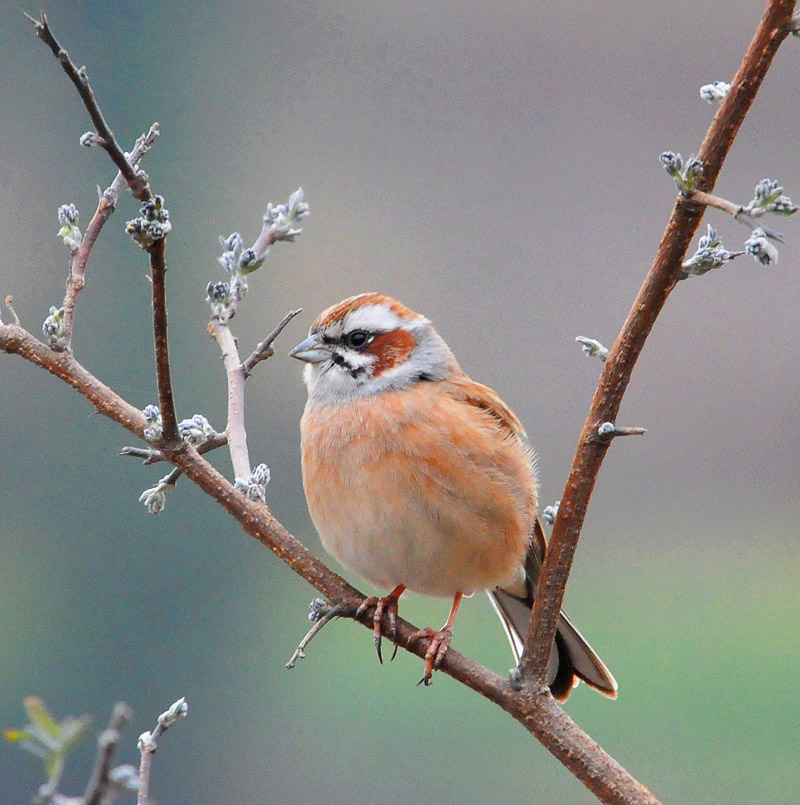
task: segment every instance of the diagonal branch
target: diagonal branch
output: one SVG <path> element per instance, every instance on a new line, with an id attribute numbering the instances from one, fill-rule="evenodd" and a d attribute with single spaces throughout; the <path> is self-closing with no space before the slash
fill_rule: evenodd
<path id="1" fill-rule="evenodd" d="M 499 705 L 530 732 L 585 785 L 605 802 L 658 804 L 657 800 L 589 736 L 578 727 L 552 698 L 546 688 L 520 688 L 451 648 L 443 660 L 441 670 L 487 699 Z M 251 500 L 241 493 L 188 443 L 182 442 L 164 456 L 229 512 L 244 530 L 272 551 L 295 572 L 340 607 L 340 616 L 356 619 L 369 629 L 373 628 L 371 613 L 355 614 L 365 597 L 313 555 L 280 523 L 263 503 Z M 22 328 L 15 325 L 0 325 L 0 350 L 19 355 L 62 379 L 90 401 L 100 413 L 141 437 L 145 425 L 144 415 L 92 375 L 69 354 L 53 352 Z M 423 659 L 429 640 L 410 640 L 417 629 L 405 620 L 398 619 L 396 639 L 400 646 Z M 384 634 L 389 637 L 388 624 L 384 624 Z"/>
<path id="2" fill-rule="evenodd" d="M 604 421 L 614 422 L 634 367 L 657 317 L 682 273 L 682 259 L 703 215 L 704 207 L 679 197 L 675 205 L 652 266 L 636 298 L 620 333 L 608 356 L 580 437 L 572 468 L 563 494 L 537 587 L 529 632 L 521 665 L 523 675 L 538 685 L 543 684 L 566 585 L 588 505 L 601 465 L 611 443 L 597 438 L 597 428 Z M 781 43 L 790 31 L 794 0 L 770 0 L 748 49 L 732 82 L 732 88 L 715 115 L 697 155 L 705 167 L 699 181 L 702 191 L 711 191 L 727 154 Z"/>
<path id="3" fill-rule="evenodd" d="M 188 714 L 188 705 L 184 696 L 171 705 L 168 709 L 159 715 L 156 726 L 154 730 L 145 732 L 139 737 L 138 746 L 140 751 L 139 784 L 139 790 L 137 798 L 137 805 L 150 805 L 151 801 L 149 788 L 152 764 L 152 759 L 165 732 Z"/>
<path id="4" fill-rule="evenodd" d="M 142 439 L 147 423 L 142 411 L 132 405 L 88 371 L 71 354 L 55 352 L 19 325 L 0 325 L 0 351 L 19 355 L 30 362 L 46 370 L 75 389 L 91 403 L 99 413 L 111 419 L 136 436 Z"/>
<path id="5" fill-rule="evenodd" d="M 263 341 L 259 343 L 249 357 L 242 364 L 243 372 L 245 378 L 249 377 L 252 371 L 257 364 L 273 356 L 275 353 L 273 345 L 277 338 L 289 323 L 293 319 L 302 312 L 302 307 L 289 312 L 267 336 Z"/>
<path id="6" fill-rule="evenodd" d="M 39 21 L 25 13 L 26 18 L 34 25 L 38 37 L 49 47 L 76 88 L 88 112 L 99 137 L 97 141 L 107 152 L 127 182 L 135 198 L 142 201 L 148 200 L 153 196 L 146 175 L 135 169 L 117 142 L 98 105 L 88 79 L 85 67 L 77 68 L 71 60 L 67 51 L 63 49 L 51 31 L 46 14 L 42 11 Z"/>

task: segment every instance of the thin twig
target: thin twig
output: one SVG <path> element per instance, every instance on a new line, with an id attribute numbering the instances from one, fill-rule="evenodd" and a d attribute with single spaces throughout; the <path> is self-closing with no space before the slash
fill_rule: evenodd
<path id="1" fill-rule="evenodd" d="M 111 184 L 101 193 L 96 210 L 83 236 L 80 247 L 72 258 L 70 271 L 66 285 L 66 291 L 63 303 L 65 332 L 62 349 L 71 350 L 74 311 L 76 298 L 85 285 L 85 270 L 92 249 L 104 225 L 113 212 L 123 189 L 127 184 L 121 170 Z M 159 134 L 159 124 L 154 123 L 148 132 L 138 138 L 128 158 L 131 165 L 135 168 L 151 147 Z"/>
<path id="2" fill-rule="evenodd" d="M 170 447 L 181 440 L 177 423 L 172 387 L 167 334 L 167 318 L 165 276 L 166 272 L 165 250 L 166 246 L 166 238 L 159 238 L 147 250 L 150 256 L 153 308 L 153 325 L 157 379 L 160 409 L 162 418 L 164 442 Z"/>
<path id="3" fill-rule="evenodd" d="M 688 205 L 679 199 L 675 205 L 652 266 L 605 364 L 578 445 L 571 472 L 564 491 L 536 589 L 530 628 L 521 665 L 522 674 L 536 686 L 544 683 L 566 585 L 591 494 L 610 442 L 595 438 L 599 423 L 615 421 L 634 366 L 648 335 L 668 296 L 682 275 L 682 259 L 703 215 L 704 207 Z M 720 106 L 698 152 L 705 169 L 699 179 L 706 193 L 713 188 L 723 162 L 781 43 L 788 33 L 795 0 L 770 0 L 747 52 L 732 82 L 732 88 Z"/>
<path id="4" fill-rule="evenodd" d="M 274 350 L 272 346 L 274 342 L 290 321 L 302 312 L 302 307 L 295 310 L 290 311 L 256 348 L 253 352 L 242 364 L 245 379 L 250 376 L 253 369 L 258 363 L 271 357 L 275 354 Z"/>
<path id="5" fill-rule="evenodd" d="M 305 658 L 305 649 L 311 641 L 322 629 L 328 623 L 346 611 L 346 606 L 340 603 L 335 605 L 318 619 L 300 642 L 289 661 L 286 663 L 285 668 L 290 670 L 294 668 L 298 660 Z"/>
<path id="6" fill-rule="evenodd" d="M 143 459 L 143 464 L 147 465 L 165 460 L 163 455 L 159 450 L 148 448 L 142 448 L 130 446 L 125 446 L 120 451 L 120 455 L 125 456 L 129 456 Z"/>
<path id="7" fill-rule="evenodd" d="M 99 143 L 107 152 L 114 163 L 123 175 L 135 198 L 142 201 L 149 200 L 152 196 L 146 175 L 136 171 L 117 142 L 96 101 L 86 73 L 85 67 L 77 68 L 68 55 L 67 51 L 63 49 L 52 33 L 45 13 L 41 11 L 41 17 L 39 21 L 25 13 L 26 18 L 34 25 L 38 36 L 51 50 L 76 88 L 85 107 L 100 138 Z"/>
<path id="8" fill-rule="evenodd" d="M 12 295 L 7 295 L 5 298 L 5 305 L 12 316 L 14 326 L 21 327 L 20 320 L 13 306 L 13 299 Z"/>
<path id="9" fill-rule="evenodd" d="M 725 199 L 707 192 L 696 190 L 684 199 L 687 204 L 696 203 L 717 208 L 733 216 L 735 220 L 747 226 L 752 230 L 759 228 L 763 229 L 767 237 L 780 243 L 784 243 L 784 239 L 782 234 L 765 225 L 748 214 L 744 206 L 738 205 Z"/>
<path id="10" fill-rule="evenodd" d="M 164 456 L 161 451 L 151 448 L 142 448 L 130 446 L 125 446 L 120 451 L 120 456 L 129 456 L 143 459 L 143 465 L 149 465 L 168 460 Z M 227 445 L 227 435 L 223 433 L 212 437 L 197 448 L 198 452 L 202 455 L 219 448 Z"/>
<path id="11" fill-rule="evenodd" d="M 187 715 L 189 709 L 184 697 L 174 703 L 158 717 L 157 724 L 153 731 L 142 733 L 137 744 L 141 754 L 139 772 L 139 789 L 137 801 L 137 805 L 149 805 L 149 783 L 151 770 L 152 758 L 164 733 L 179 720 Z"/>
<path id="12" fill-rule="evenodd" d="M 84 795 L 84 802 L 88 805 L 99 805 L 106 801 L 110 784 L 109 773 L 112 767 L 114 757 L 122 737 L 122 731 L 132 717 L 131 709 L 123 702 L 119 702 L 114 707 L 108 728 L 102 732 L 98 738 L 98 752 L 94 768 Z"/>
<path id="13" fill-rule="evenodd" d="M 215 438 L 208 441 L 196 448 L 198 453 L 202 455 L 227 444 L 227 436 L 224 434 L 218 434 Z M 184 473 L 179 467 L 174 467 L 171 471 L 159 481 L 159 486 L 166 488 L 174 488 L 177 481 Z M 141 450 L 142 453 L 156 453 L 155 456 L 148 455 L 146 459 L 143 463 L 148 464 L 166 460 L 161 453 L 154 451 Z M 121 452 L 121 455 L 132 455 L 132 452 Z M 137 450 L 137 448 L 125 448 L 125 450 Z"/>
<path id="14" fill-rule="evenodd" d="M 227 324 L 214 319 L 208 324 L 208 331 L 217 342 L 221 351 L 227 379 L 227 389 L 228 415 L 226 429 L 229 450 L 234 471 L 234 477 L 245 480 L 250 475 L 251 469 L 244 418 L 244 368 L 240 361 L 236 341 Z"/>
<path id="15" fill-rule="evenodd" d="M 641 427 L 620 427 L 611 422 L 603 422 L 598 426 L 595 439 L 609 441 L 618 437 L 634 435 L 643 435 L 647 432 L 645 428 Z"/>

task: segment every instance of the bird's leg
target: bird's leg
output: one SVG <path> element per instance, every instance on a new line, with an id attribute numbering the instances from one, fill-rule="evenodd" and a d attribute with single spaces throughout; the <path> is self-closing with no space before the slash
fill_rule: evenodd
<path id="1" fill-rule="evenodd" d="M 398 604 L 400 597 L 407 587 L 398 584 L 387 596 L 379 598 L 375 597 L 366 598 L 359 607 L 356 613 L 357 618 L 363 614 L 371 607 L 376 607 L 373 616 L 373 639 L 380 663 L 383 664 L 383 660 L 381 647 L 382 637 L 381 631 L 384 614 L 386 614 L 388 622 L 389 636 L 394 644 L 394 649 L 390 661 L 395 659 L 398 648 L 396 641 Z"/>
<path id="2" fill-rule="evenodd" d="M 439 631 L 435 631 L 429 627 L 415 632 L 409 637 L 409 642 L 425 637 L 430 638 L 431 642 L 425 654 L 426 665 L 423 677 L 418 684 L 430 685 L 433 671 L 438 669 L 446 654 L 452 638 L 454 620 L 463 594 L 457 591 L 447 621 Z"/>

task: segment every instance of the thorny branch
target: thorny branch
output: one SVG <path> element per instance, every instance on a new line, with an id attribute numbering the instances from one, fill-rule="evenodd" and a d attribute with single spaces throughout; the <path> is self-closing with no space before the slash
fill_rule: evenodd
<path id="1" fill-rule="evenodd" d="M 530 628 L 521 665 L 522 675 L 536 685 L 543 685 L 567 582 L 591 494 L 610 442 L 594 438 L 600 423 L 615 421 L 635 364 L 650 332 L 670 293 L 683 274 L 682 259 L 704 213 L 704 207 L 678 197 L 652 266 L 607 359 L 579 440 L 571 472 L 564 490 L 536 590 Z M 730 148 L 780 45 L 790 31 L 795 0 L 770 0 L 748 49 L 731 84 L 731 90 L 722 102 L 707 132 L 697 155 L 704 167 L 699 183 L 703 192 L 711 191 Z"/>
<path id="2" fill-rule="evenodd" d="M 610 757 L 565 714 L 546 689 L 544 674 L 565 587 L 591 492 L 610 440 L 597 438 L 599 424 L 614 421 L 632 370 L 656 318 L 681 274 L 681 259 L 702 216 L 703 206 L 681 197 L 676 204 L 654 262 L 625 325 L 610 352 L 582 434 L 571 473 L 560 506 L 536 594 L 536 603 L 523 666 L 525 684 L 511 683 L 450 648 L 442 665 L 442 670 L 504 709 L 543 743 L 577 777 L 604 802 L 654 803 L 658 800 Z M 303 547 L 274 517 L 266 505 L 247 498 L 179 436 L 174 418 L 166 341 L 166 306 L 163 282 L 165 269 L 163 243 L 159 248 L 149 248 L 153 273 L 154 324 L 161 407 L 165 433 L 161 454 L 217 501 L 236 519 L 243 529 L 277 554 L 289 567 L 339 607 L 338 613 L 372 627 L 371 617 L 355 614 L 364 597 Z M 793 1 L 771 0 L 749 49 L 697 155 L 705 165 L 700 191 L 710 192 L 730 146 L 781 41 L 790 32 Z M 0 325 L 0 349 L 21 356 L 64 380 L 94 405 L 97 410 L 141 438 L 146 423 L 143 414 L 94 377 L 69 354 L 53 351 L 17 324 Z M 145 179 L 135 172 L 118 147 L 96 103 L 83 70 L 77 70 L 52 35 L 44 15 L 36 22 L 37 33 L 56 55 L 86 104 L 102 143 L 138 198 L 149 199 L 152 195 Z M 415 628 L 404 620 L 397 621 L 397 643 L 421 658 L 427 649 L 427 640 L 408 641 Z M 235 356 L 243 381 L 244 369 Z"/>

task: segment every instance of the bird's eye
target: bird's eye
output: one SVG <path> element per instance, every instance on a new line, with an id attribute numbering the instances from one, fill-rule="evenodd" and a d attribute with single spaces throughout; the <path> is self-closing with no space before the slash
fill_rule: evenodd
<path id="1" fill-rule="evenodd" d="M 368 345 L 371 341 L 372 337 L 368 332 L 361 330 L 355 330 L 346 334 L 343 339 L 345 345 L 357 350 L 362 349 Z"/>

